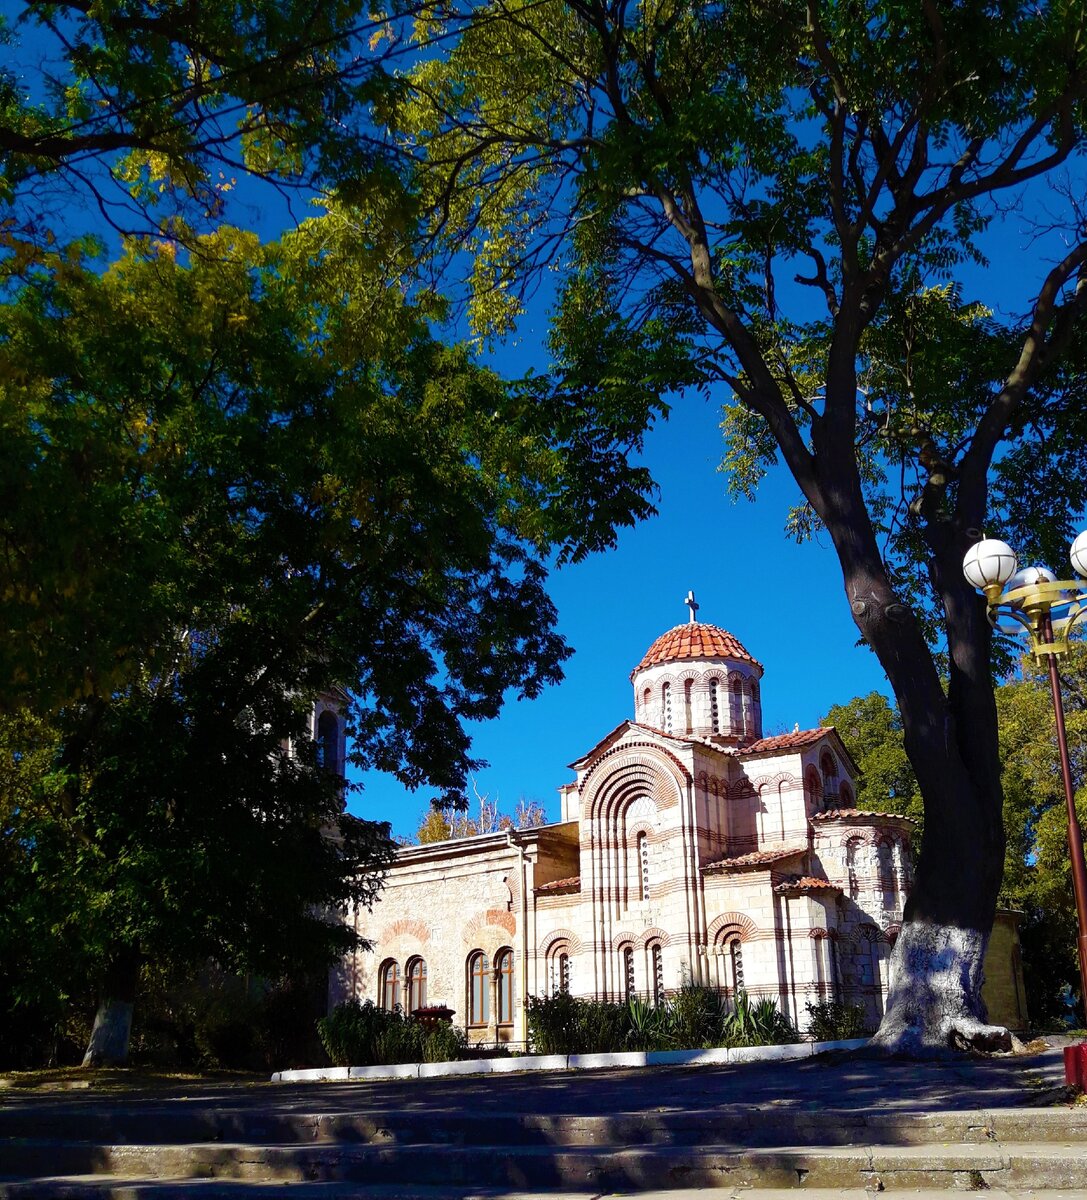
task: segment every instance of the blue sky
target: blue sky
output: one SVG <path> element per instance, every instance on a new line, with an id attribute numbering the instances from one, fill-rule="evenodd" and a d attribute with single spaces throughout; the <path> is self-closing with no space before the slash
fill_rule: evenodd
<path id="1" fill-rule="evenodd" d="M 692 587 L 700 605 L 698 617 L 731 631 L 764 666 L 763 695 L 764 726 L 768 733 L 815 726 L 831 705 L 888 685 L 872 652 L 856 645 L 856 631 L 846 603 L 837 560 L 826 538 L 800 547 L 784 539 L 783 524 L 788 507 L 799 502 L 800 493 L 784 469 L 770 473 L 754 503 L 733 503 L 725 496 L 725 478 L 717 469 L 721 454 L 720 406 L 693 394 L 676 399 L 671 417 L 648 435 L 645 457 L 660 487 L 659 516 L 621 534 L 616 549 L 552 574 L 551 589 L 559 614 L 560 628 L 575 652 L 563 682 L 533 702 L 508 702 L 499 719 L 476 726 L 473 752 L 491 764 L 476 776 L 477 789 L 511 811 L 522 794 L 544 802 L 552 819 L 558 819 L 557 787 L 573 778 L 566 766 L 634 710 L 629 673 L 655 637 L 688 618 L 683 598 Z M 390 820 L 397 834 L 413 834 L 429 797 L 423 792 L 411 794 L 389 776 L 366 775 L 364 792 L 351 798 L 350 809 L 362 817 Z M 517 350 L 510 350 L 507 368 L 518 371 Z"/>

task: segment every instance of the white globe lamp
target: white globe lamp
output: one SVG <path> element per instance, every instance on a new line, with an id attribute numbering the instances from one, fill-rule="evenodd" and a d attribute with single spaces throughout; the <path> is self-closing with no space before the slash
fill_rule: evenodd
<path id="1" fill-rule="evenodd" d="M 1081 577 L 1087 578 L 1087 530 L 1080 532 L 1073 542 L 1070 549 L 1070 561 L 1075 572 Z"/>
<path id="2" fill-rule="evenodd" d="M 983 591 L 994 586 L 1003 586 L 1016 571 L 1017 561 L 1014 551 L 1005 542 L 995 539 L 987 539 L 974 544 L 967 552 L 963 561 L 963 571 L 968 582 L 977 589 Z"/>
<path id="3" fill-rule="evenodd" d="M 1047 568 L 1038 566 L 1028 566 L 1017 571 L 1006 581 L 1005 591 L 1012 591 L 1016 589 L 1043 583 L 1049 583 L 1056 582 L 1056 575 Z"/>

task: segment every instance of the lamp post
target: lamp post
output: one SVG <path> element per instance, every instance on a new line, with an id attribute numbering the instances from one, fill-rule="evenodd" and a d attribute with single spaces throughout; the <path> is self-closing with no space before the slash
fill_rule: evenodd
<path id="1" fill-rule="evenodd" d="M 1059 580 L 1045 567 L 1028 567 L 1018 571 L 1015 553 L 1005 542 L 985 539 L 971 547 L 964 558 L 963 569 L 967 581 L 985 594 L 990 623 L 1001 632 L 1018 632 L 1006 622 L 1011 619 L 1027 632 L 1031 652 L 1037 664 L 1046 663 L 1050 682 L 1062 776 L 1067 808 L 1067 833 L 1077 917 L 1081 1001 L 1087 1008 L 1087 878 L 1082 835 L 1076 814 L 1057 659 L 1069 649 L 1069 635 L 1076 622 L 1087 614 L 1087 529 L 1078 535 L 1070 548 L 1070 561 L 1079 579 Z"/>

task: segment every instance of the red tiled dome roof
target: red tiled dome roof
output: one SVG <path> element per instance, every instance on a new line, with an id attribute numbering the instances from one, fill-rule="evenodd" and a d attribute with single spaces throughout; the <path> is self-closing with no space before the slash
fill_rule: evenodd
<path id="1" fill-rule="evenodd" d="M 733 635 L 715 625 L 697 622 L 689 622 L 674 627 L 656 639 L 631 673 L 632 677 L 640 671 L 665 662 L 706 658 L 728 658 L 751 663 L 761 670 L 761 666 Z"/>

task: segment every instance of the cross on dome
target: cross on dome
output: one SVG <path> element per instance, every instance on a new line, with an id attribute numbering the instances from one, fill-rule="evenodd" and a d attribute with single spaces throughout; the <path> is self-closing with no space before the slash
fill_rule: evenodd
<path id="1" fill-rule="evenodd" d="M 689 623 L 696 623 L 696 614 L 700 606 L 696 602 L 693 590 L 690 588 L 684 602 L 688 606 L 689 612 Z"/>

